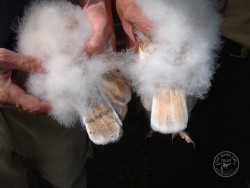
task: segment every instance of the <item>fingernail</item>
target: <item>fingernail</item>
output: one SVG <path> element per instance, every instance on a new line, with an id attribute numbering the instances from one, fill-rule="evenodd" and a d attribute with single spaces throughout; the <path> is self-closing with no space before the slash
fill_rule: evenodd
<path id="1" fill-rule="evenodd" d="M 49 111 L 50 111 L 52 107 L 50 103 L 48 102 L 41 102 L 41 105 L 44 110 Z"/>

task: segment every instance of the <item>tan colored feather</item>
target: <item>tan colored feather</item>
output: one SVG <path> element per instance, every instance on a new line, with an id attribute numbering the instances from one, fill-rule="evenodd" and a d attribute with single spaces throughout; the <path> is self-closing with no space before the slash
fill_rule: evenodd
<path id="1" fill-rule="evenodd" d="M 121 122 L 115 111 L 106 103 L 104 103 L 97 106 L 95 106 L 88 110 L 88 112 L 82 115 L 83 123 L 84 123 L 90 139 L 96 144 L 101 144 L 101 145 L 118 141 L 120 138 L 122 134 Z"/>
<path id="2" fill-rule="evenodd" d="M 127 82 L 123 75 L 117 70 L 103 75 L 103 78 L 101 86 L 103 90 L 110 98 L 113 104 L 114 103 L 123 104 L 127 104 L 131 99 L 131 91 L 130 87 Z"/>
<path id="3" fill-rule="evenodd" d="M 124 77 L 118 70 L 115 70 L 111 72 L 104 75 L 103 74 L 103 78 L 101 86 L 102 91 L 107 94 L 108 97 L 110 98 L 111 104 L 121 120 L 123 120 L 128 110 L 127 108 L 127 104 L 131 99 L 131 89 L 127 81 Z"/>
<path id="4" fill-rule="evenodd" d="M 153 130 L 158 131 L 162 133 L 175 133 L 183 130 L 186 128 L 188 119 L 187 107 L 186 106 L 185 97 L 181 90 L 174 89 L 170 91 L 165 91 L 160 89 L 159 88 L 153 97 L 152 107 L 151 118 L 151 126 Z"/>
<path id="5" fill-rule="evenodd" d="M 118 70 L 114 70 L 114 71 L 107 73 L 103 75 L 103 79 L 100 85 L 100 92 L 104 93 L 108 97 L 106 101 L 93 107 L 88 110 L 88 112 L 82 115 L 82 118 L 89 136 L 92 141 L 96 144 L 105 144 L 115 142 L 119 140 L 122 134 L 122 127 L 121 129 L 122 124 L 120 119 L 124 119 L 127 112 L 127 104 L 131 99 L 131 90 L 126 80 Z"/>
<path id="6" fill-rule="evenodd" d="M 162 87 L 158 87 L 155 92 L 153 98 L 151 98 L 146 94 L 141 96 L 141 100 L 145 108 L 149 111 L 151 111 L 151 126 L 153 130 L 163 133 L 175 133 L 183 130 L 187 127 L 188 115 L 185 97 L 183 91 L 174 88 L 166 90 L 166 88 Z M 139 49 L 140 63 L 144 63 L 143 60 L 143 54 L 147 53 L 147 48 L 149 41 L 144 42 L 140 41 L 139 44 Z"/>

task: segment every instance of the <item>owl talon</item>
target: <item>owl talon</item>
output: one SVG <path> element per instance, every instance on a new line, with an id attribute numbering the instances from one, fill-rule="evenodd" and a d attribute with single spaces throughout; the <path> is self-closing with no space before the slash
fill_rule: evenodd
<path id="1" fill-rule="evenodd" d="M 180 132 L 172 134 L 172 141 L 177 135 L 178 137 L 178 135 L 188 143 L 192 143 L 193 144 L 193 148 L 195 148 L 195 143 L 194 142 L 186 131 L 180 131 Z"/>

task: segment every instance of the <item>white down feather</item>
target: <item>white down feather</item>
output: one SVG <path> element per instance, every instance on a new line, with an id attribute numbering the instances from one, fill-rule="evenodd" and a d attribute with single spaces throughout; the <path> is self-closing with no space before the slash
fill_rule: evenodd
<path id="1" fill-rule="evenodd" d="M 185 96 L 195 96 L 202 99 L 210 87 L 212 77 L 215 70 L 215 63 L 216 51 L 220 45 L 219 32 L 219 26 L 221 19 L 215 8 L 215 1 L 209 0 L 136 0 L 144 15 L 151 20 L 154 26 L 151 31 L 152 39 L 148 45 L 146 51 L 141 53 L 139 61 L 144 63 L 128 64 L 126 71 L 127 76 L 132 80 L 132 84 L 137 91 L 139 95 L 147 95 L 150 99 L 156 91 L 156 87 L 159 86 L 167 90 L 174 88 L 178 88 L 184 91 Z"/>
<path id="2" fill-rule="evenodd" d="M 120 56 L 108 49 L 102 54 L 94 56 L 90 58 L 85 54 L 84 49 L 85 42 L 88 40 L 91 34 L 91 28 L 81 8 L 66 1 L 40 1 L 35 3 L 27 10 L 25 15 L 20 24 L 18 39 L 18 51 L 25 54 L 31 55 L 41 60 L 46 69 L 46 73 L 35 74 L 31 74 L 27 82 L 27 88 L 29 93 L 43 100 L 48 101 L 52 104 L 52 108 L 50 115 L 61 124 L 67 127 L 73 126 L 76 121 L 78 121 L 80 116 L 93 106 L 97 104 L 102 100 L 108 100 L 100 90 L 99 92 L 100 85 L 103 79 L 102 75 L 117 67 L 117 63 L 121 60 Z"/>

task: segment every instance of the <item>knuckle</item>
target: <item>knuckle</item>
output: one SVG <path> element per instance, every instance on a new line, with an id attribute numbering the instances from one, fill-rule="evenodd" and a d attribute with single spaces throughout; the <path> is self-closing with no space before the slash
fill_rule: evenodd
<path id="1" fill-rule="evenodd" d="M 92 41 L 88 43 L 88 48 L 91 50 L 96 50 L 100 48 L 101 48 L 102 45 L 101 44 L 99 41 L 100 40 L 95 39 L 97 40 L 92 40 Z"/>
<path id="2" fill-rule="evenodd" d="M 32 70 L 33 66 L 32 63 L 33 59 L 31 57 L 27 56 L 28 57 L 25 57 L 23 61 L 22 66 L 25 70 Z"/>
<path id="3" fill-rule="evenodd" d="M 94 38 L 88 42 L 85 49 L 87 53 L 91 55 L 101 52 L 103 48 L 102 39 L 98 38 L 98 39 L 96 38 Z"/>

